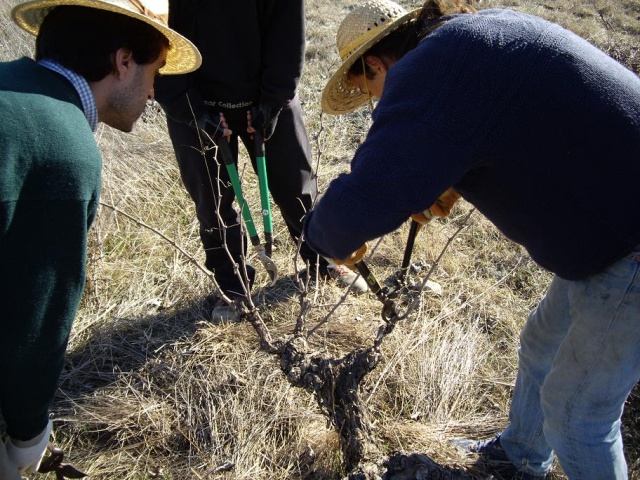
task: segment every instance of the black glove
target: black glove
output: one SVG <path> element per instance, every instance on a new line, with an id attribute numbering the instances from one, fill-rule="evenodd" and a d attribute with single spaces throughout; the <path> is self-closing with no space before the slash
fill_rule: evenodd
<path id="1" fill-rule="evenodd" d="M 232 132 L 228 127 L 227 123 L 222 115 L 216 120 L 207 113 L 204 114 L 196 120 L 192 120 L 189 126 L 195 129 L 205 135 L 205 138 L 210 138 L 216 142 L 221 138 L 230 136 Z"/>
<path id="2" fill-rule="evenodd" d="M 214 123 L 211 117 L 208 113 L 205 113 L 195 119 L 192 118 L 188 124 L 190 127 L 195 129 L 199 131 L 206 131 L 208 126 L 213 126 Z M 215 131 L 215 127 L 213 130 Z"/>
<path id="3" fill-rule="evenodd" d="M 251 113 L 251 127 L 259 131 L 262 131 L 264 141 L 267 141 L 273 134 L 275 130 L 278 116 L 281 110 L 282 109 L 275 109 L 268 105 L 261 102 L 257 107 L 252 108 Z"/>

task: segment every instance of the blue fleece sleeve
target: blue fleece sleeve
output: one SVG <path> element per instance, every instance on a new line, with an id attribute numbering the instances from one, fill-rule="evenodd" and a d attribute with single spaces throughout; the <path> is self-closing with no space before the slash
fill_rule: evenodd
<path id="1" fill-rule="evenodd" d="M 351 165 L 351 172 L 333 180 L 314 210 L 307 215 L 304 227 L 305 239 L 314 250 L 327 257 L 343 259 L 365 243 L 395 230 L 414 213 L 420 212 L 432 205 L 439 195 L 458 181 L 469 168 L 469 154 L 438 134 L 434 128 L 426 122 L 394 114 L 379 114 L 376 118 L 367 138 L 357 151 Z"/>

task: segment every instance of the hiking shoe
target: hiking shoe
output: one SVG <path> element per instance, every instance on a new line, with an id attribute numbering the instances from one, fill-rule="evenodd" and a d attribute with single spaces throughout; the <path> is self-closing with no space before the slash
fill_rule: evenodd
<path id="1" fill-rule="evenodd" d="M 213 309 L 211 313 L 211 319 L 212 323 L 216 324 L 227 323 L 239 323 L 241 320 L 240 312 L 234 303 L 230 304 L 226 303 L 223 298 L 219 298 L 215 304 Z"/>
<path id="2" fill-rule="evenodd" d="M 469 452 L 479 454 L 478 464 L 488 473 L 496 476 L 497 479 L 504 480 L 544 480 L 547 474 L 534 474 L 525 472 L 517 469 L 515 465 L 510 461 L 505 451 L 500 442 L 500 435 L 490 440 L 477 441 L 462 439 L 454 439 L 453 442 L 459 447 Z"/>
<path id="3" fill-rule="evenodd" d="M 368 291 L 368 285 L 362 276 L 345 266 L 342 265 L 328 264 L 327 269 L 331 278 L 336 279 L 343 283 L 346 286 L 350 286 L 352 291 L 357 294 L 361 294 Z"/>

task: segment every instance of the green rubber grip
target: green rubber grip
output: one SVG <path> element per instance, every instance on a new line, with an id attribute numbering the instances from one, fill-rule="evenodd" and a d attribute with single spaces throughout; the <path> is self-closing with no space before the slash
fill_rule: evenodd
<path id="1" fill-rule="evenodd" d="M 230 178 L 237 201 L 240 207 L 242 216 L 249 236 L 253 245 L 259 245 L 260 243 L 252 216 L 248 206 L 243 196 L 242 190 L 236 166 L 232 158 L 230 149 L 225 139 L 223 138 L 218 141 L 218 151 L 221 155 Z"/>
<path id="2" fill-rule="evenodd" d="M 254 132 L 254 139 L 256 147 L 256 163 L 258 176 L 261 205 L 261 213 L 263 218 L 263 222 L 265 237 L 269 238 L 273 231 L 273 226 L 271 208 L 269 198 L 268 178 L 266 168 L 266 164 L 264 143 L 260 132 Z"/>

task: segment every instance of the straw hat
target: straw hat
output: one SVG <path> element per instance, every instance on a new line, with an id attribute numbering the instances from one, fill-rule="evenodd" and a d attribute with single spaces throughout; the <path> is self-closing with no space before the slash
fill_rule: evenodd
<path id="1" fill-rule="evenodd" d="M 148 8 L 146 8 L 143 0 L 34 0 L 19 4 L 13 8 L 11 15 L 16 24 L 33 35 L 37 35 L 40 27 L 47 14 L 54 8 L 58 6 L 69 5 L 82 6 L 119 13 L 142 21 L 152 26 L 162 33 L 170 41 L 170 48 L 167 54 L 166 64 L 160 71 L 163 75 L 188 73 L 195 70 L 200 66 L 202 61 L 200 53 L 193 43 L 167 26 L 166 21 L 166 11 L 155 14 Z"/>
<path id="2" fill-rule="evenodd" d="M 355 61 L 359 59 L 363 54 L 384 37 L 417 17 L 419 9 L 409 12 L 395 2 L 388 0 L 372 0 L 355 8 L 344 18 L 337 32 L 337 47 L 343 63 L 328 82 L 323 91 L 322 98 L 322 109 L 326 112 L 332 114 L 342 114 L 350 112 L 369 100 L 369 96 L 363 93 L 347 80 L 347 73 Z"/>

